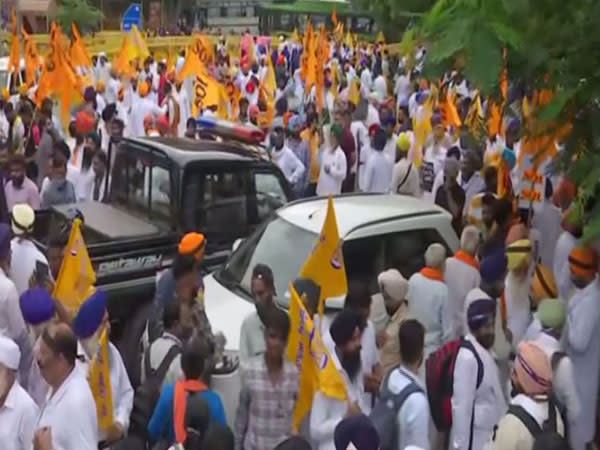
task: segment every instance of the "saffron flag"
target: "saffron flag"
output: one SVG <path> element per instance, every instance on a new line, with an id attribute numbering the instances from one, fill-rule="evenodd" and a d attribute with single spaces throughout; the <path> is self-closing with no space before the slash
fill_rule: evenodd
<path id="1" fill-rule="evenodd" d="M 93 63 L 91 58 L 80 35 L 77 27 L 74 22 L 72 25 L 72 33 L 73 37 L 71 46 L 70 51 L 70 56 L 72 64 L 76 67 L 78 66 L 85 67 L 92 67 Z"/>
<path id="2" fill-rule="evenodd" d="M 26 32 L 26 30 L 22 27 L 22 31 L 24 43 L 25 74 L 26 81 L 30 86 L 36 83 L 36 71 L 41 67 L 41 61 L 35 40 L 33 36 Z"/>
<path id="3" fill-rule="evenodd" d="M 10 75 L 11 72 L 19 73 L 20 67 L 20 44 L 18 32 L 18 23 L 15 9 L 13 7 L 11 14 L 11 22 L 12 38 L 11 47 L 8 64 L 7 71 Z"/>
<path id="4" fill-rule="evenodd" d="M 131 29 L 131 41 L 132 45 L 135 55 L 134 57 L 138 57 L 142 60 L 145 60 L 150 54 L 148 47 L 144 38 L 136 25 L 133 25 Z"/>
<path id="5" fill-rule="evenodd" d="M 181 82 L 189 76 L 193 76 L 206 71 L 205 66 L 214 60 L 214 56 L 211 44 L 201 35 L 196 35 L 195 38 L 194 43 L 190 45 L 186 53 L 185 62 L 178 75 L 178 80 Z"/>
<path id="6" fill-rule="evenodd" d="M 98 427 L 103 430 L 109 429 L 114 424 L 112 391 L 110 379 L 109 354 L 108 342 L 109 342 L 107 330 L 105 328 L 100 337 L 98 351 L 91 361 L 88 380 L 96 405 L 98 423 Z"/>
<path id="7" fill-rule="evenodd" d="M 348 101 L 357 106 L 360 100 L 360 91 L 358 83 L 358 81 L 356 77 L 352 80 L 348 93 Z"/>
<path id="8" fill-rule="evenodd" d="M 213 77 L 203 65 L 200 71 L 196 73 L 194 85 L 194 99 L 192 107 L 192 116 L 197 117 L 202 113 L 203 109 L 217 106 L 217 115 L 221 118 L 226 119 L 228 114 L 227 109 L 227 94 L 224 86 L 216 80 Z"/>
<path id="9" fill-rule="evenodd" d="M 81 223 L 80 219 L 75 219 L 72 226 L 70 235 L 52 297 L 60 301 L 70 313 L 74 313 L 79 307 L 94 291 L 94 286 L 96 278 L 87 249 L 80 230 Z"/>
<path id="10" fill-rule="evenodd" d="M 309 278 L 321 286 L 321 295 L 318 308 L 319 315 L 323 315 L 325 299 L 332 297 L 337 297 L 345 295 L 347 291 L 347 280 L 342 251 L 342 242 L 339 235 L 333 200 L 333 198 L 329 197 L 327 206 L 327 210 L 320 236 L 300 273 L 302 277 Z"/>
<path id="11" fill-rule="evenodd" d="M 290 361 L 295 364 L 300 373 L 299 392 L 293 415 L 293 429 L 298 432 L 302 420 L 310 412 L 315 393 L 319 390 L 329 397 L 344 401 L 347 397 L 346 389 L 342 375 L 337 369 L 323 342 L 319 327 L 312 319 L 307 312 L 303 302 L 294 288 L 290 286 L 291 297 L 289 313 L 290 317 L 290 332 L 287 349 L 287 356 Z"/>

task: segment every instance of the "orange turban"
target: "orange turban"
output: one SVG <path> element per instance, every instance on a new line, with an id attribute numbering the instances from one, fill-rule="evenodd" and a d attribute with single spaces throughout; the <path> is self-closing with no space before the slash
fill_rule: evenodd
<path id="1" fill-rule="evenodd" d="M 534 272 L 531 285 L 531 298 L 534 304 L 537 305 L 543 300 L 549 298 L 556 298 L 558 295 L 558 290 L 554 276 L 551 270 L 542 264 L 538 263 Z"/>
<path id="2" fill-rule="evenodd" d="M 105 91 L 105 85 L 103 81 L 99 80 L 96 84 L 96 90 L 97 92 L 102 93 Z"/>
<path id="3" fill-rule="evenodd" d="M 139 95 L 143 98 L 147 96 L 149 92 L 149 86 L 147 82 L 141 82 L 139 86 Z"/>
<path id="4" fill-rule="evenodd" d="M 568 259 L 569 263 L 569 267 L 573 275 L 583 277 L 590 277 L 594 275 L 597 269 L 598 264 L 596 251 L 592 248 L 587 246 L 582 246 L 580 247 L 575 247 L 571 252 Z"/>
<path id="5" fill-rule="evenodd" d="M 514 377 L 523 390 L 525 394 L 532 396 L 545 394 L 551 390 L 552 386 L 552 370 L 549 359 L 545 352 L 539 347 L 531 342 L 523 342 L 519 344 L 514 364 Z"/>
<path id="6" fill-rule="evenodd" d="M 84 136 L 91 132 L 95 130 L 95 118 L 91 115 L 84 111 L 79 111 L 76 115 L 75 124 L 76 130 Z"/>
<path id="7" fill-rule="evenodd" d="M 183 255 L 194 255 L 197 260 L 199 260 L 203 257 L 206 244 L 206 240 L 203 234 L 194 232 L 190 232 L 183 236 L 179 244 L 178 248 L 178 252 Z"/>

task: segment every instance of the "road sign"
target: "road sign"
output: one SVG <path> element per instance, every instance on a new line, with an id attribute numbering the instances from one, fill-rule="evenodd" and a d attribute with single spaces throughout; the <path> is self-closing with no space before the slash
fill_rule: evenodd
<path id="1" fill-rule="evenodd" d="M 140 30 L 142 26 L 141 4 L 135 3 L 131 3 L 123 15 L 122 24 L 122 30 L 127 32 L 131 30 L 132 25 L 136 25 Z"/>

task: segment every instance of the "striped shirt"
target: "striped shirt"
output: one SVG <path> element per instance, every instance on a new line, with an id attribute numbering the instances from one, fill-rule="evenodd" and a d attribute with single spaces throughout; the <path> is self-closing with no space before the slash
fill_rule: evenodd
<path id="1" fill-rule="evenodd" d="M 299 374 L 295 366 L 285 359 L 279 381 L 274 382 L 268 372 L 264 354 L 249 360 L 247 364 L 242 367 L 240 399 L 235 422 L 235 430 L 236 450 L 271 450 L 281 442 L 291 436 L 293 412 L 299 389 Z"/>

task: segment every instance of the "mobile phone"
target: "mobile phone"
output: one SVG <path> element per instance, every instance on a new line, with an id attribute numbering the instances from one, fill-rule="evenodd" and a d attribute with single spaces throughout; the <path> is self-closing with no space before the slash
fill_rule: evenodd
<path id="1" fill-rule="evenodd" d="M 36 260 L 36 264 L 35 268 L 36 278 L 37 284 L 42 287 L 45 286 L 49 278 L 49 265 L 40 260 Z"/>

